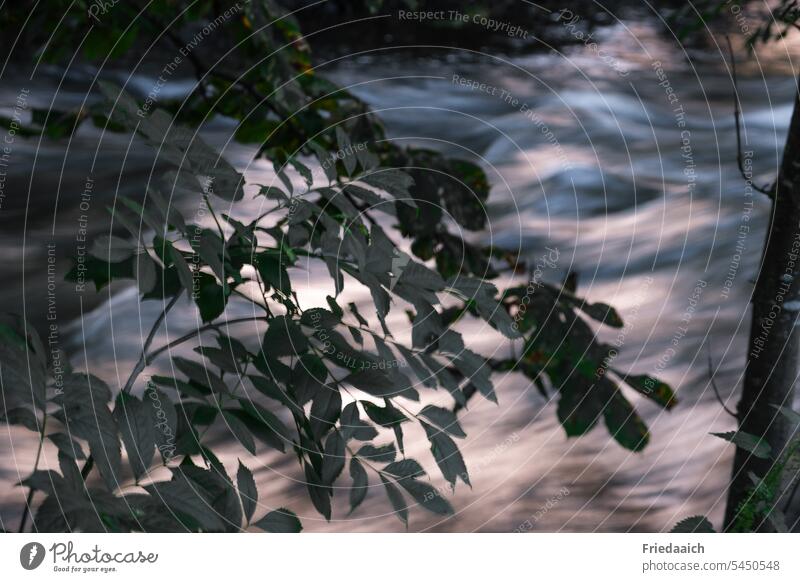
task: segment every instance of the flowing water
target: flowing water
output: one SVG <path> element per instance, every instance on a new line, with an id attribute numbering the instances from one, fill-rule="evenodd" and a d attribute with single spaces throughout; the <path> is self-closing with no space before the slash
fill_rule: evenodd
<path id="1" fill-rule="evenodd" d="M 627 323 L 622 331 L 600 333 L 620 348 L 615 367 L 657 375 L 675 386 L 681 403 L 668 413 L 632 395 L 652 431 L 651 444 L 640 454 L 621 449 L 601 426 L 581 439 L 567 439 L 555 419 L 555 407 L 518 375 L 496 378 L 499 406 L 475 398 L 461 418 L 468 437 L 461 445 L 472 479 L 472 489 L 460 484 L 451 498 L 457 514 L 446 520 L 412 509 L 409 529 L 441 531 L 655 531 L 669 528 L 682 517 L 703 513 L 720 523 L 733 449 L 707 433 L 731 430 L 735 424 L 714 397 L 708 377 L 709 353 L 721 395 L 732 409 L 741 378 L 749 321 L 748 302 L 763 240 L 767 199 L 747 188 L 737 170 L 731 82 L 722 44 L 693 49 L 691 64 L 682 48 L 644 20 L 616 24 L 597 33 L 602 56 L 589 46 L 511 58 L 465 51 L 430 51 L 429 56 L 389 55 L 376 51 L 322 65 L 319 70 L 367 101 L 386 122 L 389 138 L 482 161 L 493 184 L 487 230 L 469 237 L 519 251 L 532 264 L 541 264 L 541 278 L 555 283 L 576 270 L 580 295 L 614 305 Z M 120 136 L 103 136 L 87 126 L 66 144 L 17 140 L 0 215 L 3 265 L 7 281 L 26 281 L 2 290 L 4 304 L 42 319 L 47 307 L 47 240 L 55 243 L 56 273 L 64 273 L 82 225 L 95 234 L 108 228 L 103 213 L 115 193 L 136 193 L 150 174 L 151 154 Z M 139 304 L 131 287 L 76 293 L 72 285 L 58 284 L 55 305 L 62 346 L 76 368 L 88 368 L 114 386 L 123 384 L 161 304 Z M 782 45 L 740 64 L 739 93 L 744 113 L 744 135 L 756 182 L 767 182 L 774 171 L 789 119 L 795 86 L 787 47 Z M 347 490 L 337 492 L 333 520 L 327 524 L 310 506 L 293 456 L 262 452 L 255 458 L 241 457 L 255 472 L 264 507 L 286 506 L 296 511 L 309 531 L 402 531 L 378 483 L 359 510 L 348 516 Z M 31 470 L 35 443 L 24 431 L 4 430 L 0 452 L 0 478 L 10 486 L 0 492 L 3 526 L 13 528 L 25 490 L 10 485 Z M 33 82 L 0 89 L 3 104 L 13 104 L 25 85 L 35 106 L 81 102 L 92 71 L 71 70 L 63 83 L 58 72 L 41 69 Z M 252 150 L 228 142 L 232 125 L 219 121 L 204 129 L 204 136 L 246 171 L 249 184 L 273 179 L 268 162 L 250 163 Z M 291 273 L 305 306 L 321 305 L 333 287 L 325 270 L 312 265 Z M 156 340 L 156 346 L 198 326 L 196 311 L 181 299 Z M 475 323 L 463 328 L 467 342 L 486 355 L 511 349 L 494 333 Z M 406 431 L 407 454 L 424 462 L 437 485 L 443 484 L 421 432 Z M 221 432 L 217 437 L 231 473 L 243 451 Z M 344 295 L 368 310 L 370 296 L 351 281 Z M 402 340 L 410 333 L 401 309 L 395 308 L 390 323 Z M 146 93 L 153 81 L 144 73 L 132 79 Z M 242 204 L 247 214 L 261 211 L 262 199 Z M 163 359 L 147 372 L 169 372 L 169 360 Z M 236 331 L 258 338 L 263 330 L 239 326 Z M 246 306 L 234 304 L 231 317 L 251 314 Z M 53 464 L 55 453 L 45 448 L 45 463 Z M 187 85 L 173 82 L 168 89 L 180 93 Z M 192 202 L 181 201 L 185 213 L 192 215 Z"/>

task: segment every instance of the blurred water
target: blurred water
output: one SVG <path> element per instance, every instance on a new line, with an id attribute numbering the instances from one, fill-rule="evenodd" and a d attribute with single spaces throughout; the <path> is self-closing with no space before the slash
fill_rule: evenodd
<path id="1" fill-rule="evenodd" d="M 390 138 L 482 161 L 494 186 L 490 200 L 490 226 L 477 239 L 518 250 L 532 263 L 549 247 L 559 250 L 557 267 L 544 272 L 545 280 L 558 281 L 569 271 L 579 272 L 579 294 L 614 305 L 628 323 L 620 335 L 602 332 L 622 345 L 617 367 L 658 375 L 676 387 L 681 404 L 668 414 L 632 395 L 652 430 L 651 444 L 639 455 L 622 450 L 600 427 L 582 439 L 567 440 L 556 421 L 554 408 L 519 376 L 497 377 L 498 406 L 476 399 L 462 417 L 467 436 L 462 449 L 473 481 L 472 489 L 459 485 L 452 499 L 457 514 L 446 520 L 412 509 L 410 529 L 444 531 L 652 531 L 668 529 L 680 518 L 704 512 L 720 523 L 732 450 L 708 432 L 731 430 L 733 423 L 713 397 L 708 379 L 707 356 L 712 352 L 717 385 L 735 404 L 749 325 L 748 300 L 763 238 L 766 198 L 748 194 L 737 171 L 730 79 L 719 47 L 704 47 L 690 66 L 682 50 L 644 21 L 604 29 L 597 38 L 627 76 L 598 60 L 588 48 L 510 58 L 472 54 L 410 59 L 377 54 L 342 60 L 320 70 L 370 103 L 386 123 Z M 6 305 L 28 296 L 25 308 L 35 315 L 41 307 L 45 240 L 56 240 L 61 258 L 69 255 L 75 243 L 80 197 L 90 173 L 95 181 L 89 231 L 108 229 L 101 213 L 116 192 L 136 192 L 150 172 L 151 156 L 118 136 L 104 136 L 87 126 L 66 145 L 19 141 L 14 151 L 16 172 L 0 217 L 0 240 L 7 280 L 25 274 L 26 288 L 9 287 L 2 293 Z M 66 285 L 58 292 L 62 340 L 77 368 L 88 368 L 115 386 L 122 384 L 161 305 L 136 303 L 134 289 L 117 287 L 96 297 L 90 291 L 79 297 Z M 402 530 L 381 490 L 372 491 L 361 508 L 348 517 L 347 491 L 337 492 L 333 520 L 327 524 L 310 506 L 294 458 L 265 452 L 252 459 L 220 433 L 226 466 L 235 471 L 237 455 L 254 469 L 264 507 L 290 506 L 310 531 L 373 531 Z M 791 111 L 794 81 L 786 64 L 787 47 L 778 46 L 741 65 L 739 85 L 747 140 L 758 182 L 766 182 L 774 170 Z M 8 430 L 0 448 L 0 479 L 10 484 L 31 469 L 33 443 L 24 431 Z M 268 162 L 249 163 L 251 150 L 228 143 L 231 125 L 219 122 L 206 128 L 204 135 L 247 171 L 248 183 L 266 182 L 273 178 Z M 321 304 L 333 288 L 325 270 L 313 265 L 291 274 L 305 306 Z M 182 300 L 167 320 L 158 344 L 198 326 L 195 310 Z M 473 322 L 464 329 L 468 342 L 486 354 L 509 349 L 492 330 Z M 407 431 L 407 455 L 422 460 L 437 485 L 442 485 L 422 433 Z M 25 490 L 7 487 L 0 494 L 3 527 L 14 527 Z M 85 72 L 70 72 L 70 85 L 58 92 L 58 100 L 80 100 Z M 410 334 L 402 310 L 395 308 L 389 323 L 401 340 Z M 58 78 L 41 75 L 32 94 L 52 96 Z M 368 309 L 370 296 L 351 282 L 344 296 Z M 13 103 L 16 88 L 2 88 L 2 103 Z M 245 203 L 247 214 L 260 212 L 263 199 Z M 231 318 L 248 314 L 249 307 L 233 304 Z M 487 85 L 475 90 L 452 80 L 464 79 Z M 169 371 L 164 359 L 149 372 Z M 262 329 L 236 329 L 257 338 Z M 134 80 L 147 88 L 147 76 Z M 69 264 L 60 258 L 59 272 Z"/>

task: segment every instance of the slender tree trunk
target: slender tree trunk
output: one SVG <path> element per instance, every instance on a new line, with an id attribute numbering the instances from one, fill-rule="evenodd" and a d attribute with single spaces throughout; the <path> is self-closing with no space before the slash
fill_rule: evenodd
<path id="1" fill-rule="evenodd" d="M 794 108 L 775 192 L 765 246 L 752 301 L 752 320 L 746 371 L 741 399 L 736 409 L 740 430 L 762 437 L 772 448 L 774 458 L 783 451 L 789 437 L 790 426 L 783 415 L 778 414 L 773 406 L 791 406 L 793 402 L 794 388 L 800 362 L 800 332 L 797 327 L 800 304 L 800 96 L 796 95 Z M 734 463 L 732 483 L 729 492 L 725 521 L 726 529 L 733 523 L 740 503 L 746 498 L 747 489 L 752 485 L 749 473 L 763 477 L 773 464 L 772 460 L 757 458 L 737 447 Z"/>

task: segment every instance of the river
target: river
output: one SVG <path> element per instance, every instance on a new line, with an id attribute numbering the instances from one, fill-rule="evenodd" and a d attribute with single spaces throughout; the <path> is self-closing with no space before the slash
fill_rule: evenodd
<path id="1" fill-rule="evenodd" d="M 428 56 L 385 54 L 381 49 L 320 64 L 320 71 L 367 101 L 385 122 L 391 139 L 481 160 L 493 185 L 488 228 L 474 239 L 516 249 L 532 264 L 548 255 L 558 257 L 543 268 L 543 278 L 554 283 L 576 270 L 581 296 L 615 305 L 627 324 L 619 333 L 600 332 L 620 347 L 618 367 L 657 375 L 676 387 L 680 403 L 669 413 L 633 396 L 652 432 L 651 444 L 640 454 L 621 449 L 601 427 L 581 439 L 567 439 L 555 418 L 555 403 L 545 401 L 523 377 L 497 377 L 498 406 L 476 398 L 461 418 L 468 437 L 462 445 L 473 487 L 458 486 L 451 499 L 457 515 L 443 519 L 413 508 L 410 531 L 662 531 L 688 515 L 704 514 L 720 524 L 733 448 L 708 433 L 731 430 L 736 425 L 714 396 L 709 379 L 709 354 L 722 397 L 733 409 L 741 380 L 749 321 L 748 303 L 762 245 L 768 200 L 748 187 L 737 171 L 731 83 L 723 40 L 689 50 L 693 60 L 650 19 L 604 26 L 595 36 L 602 53 L 590 45 L 512 56 L 431 48 Z M 129 149 L 127 137 L 105 136 L 87 126 L 67 142 L 50 143 L 18 138 L 0 217 L 0 243 L 5 279 L 25 282 L 6 286 L 0 296 L 5 304 L 41 317 L 47 305 L 47 241 L 58 247 L 58 274 L 65 272 L 82 224 L 92 234 L 108 229 L 103 207 L 111 202 L 115 190 L 134 193 L 148 175 L 151 156 L 145 149 Z M 67 285 L 57 284 L 59 340 L 77 369 L 88 368 L 114 386 L 122 385 L 160 305 L 138 303 L 130 286 L 77 294 Z M 739 95 L 744 115 L 746 164 L 759 184 L 771 180 L 788 124 L 795 87 L 788 51 L 797 46 L 775 46 L 739 63 Z M 378 483 L 359 510 L 348 516 L 347 490 L 337 491 L 332 522 L 327 523 L 311 508 L 294 458 L 268 452 L 240 458 L 254 470 L 263 508 L 285 506 L 296 511 L 309 531 L 403 531 Z M 0 89 L 1 103 L 13 105 L 25 85 L 35 106 L 81 102 L 91 70 L 39 70 L 34 81 Z M 2 429 L 0 479 L 11 486 L 30 470 L 35 443 L 24 431 Z M 325 270 L 315 266 L 291 273 L 305 306 L 321 304 L 333 287 Z M 225 155 L 246 171 L 249 184 L 272 180 L 271 164 L 251 161 L 252 149 L 228 144 Z M 170 315 L 156 345 L 197 326 L 196 310 L 182 300 Z M 0 491 L 2 527 L 14 528 L 25 490 L 9 486 Z M 421 432 L 407 431 L 407 455 L 422 460 L 437 485 L 443 484 Z M 468 343 L 487 355 L 508 348 L 474 326 L 465 328 Z M 233 126 L 220 120 L 205 127 L 204 136 L 217 147 L 226 144 Z M 221 434 L 217 438 L 231 473 L 243 451 Z M 344 294 L 368 310 L 369 296 L 352 283 Z M 153 79 L 144 74 L 131 79 L 146 92 Z M 263 199 L 244 203 L 247 213 L 259 212 Z M 233 304 L 230 317 L 249 314 L 245 306 Z M 391 322 L 403 330 L 403 313 L 396 309 Z M 148 370 L 169 372 L 168 359 Z M 45 450 L 45 463 L 55 463 L 53 450 Z M 179 94 L 187 84 L 173 83 L 168 88 Z"/>

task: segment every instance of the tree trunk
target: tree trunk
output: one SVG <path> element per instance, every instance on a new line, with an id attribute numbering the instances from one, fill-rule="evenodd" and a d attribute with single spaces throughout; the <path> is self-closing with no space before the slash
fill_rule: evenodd
<path id="1" fill-rule="evenodd" d="M 800 362 L 800 335 L 796 327 L 800 306 L 800 95 L 796 94 L 794 108 L 774 196 L 765 246 L 752 301 L 752 320 L 746 370 L 742 395 L 737 407 L 739 430 L 762 437 L 772 448 L 774 459 L 782 452 L 788 441 L 790 426 L 784 416 L 778 413 L 772 405 L 791 406 Z M 735 519 L 738 507 L 746 497 L 747 490 L 752 484 L 750 472 L 762 478 L 772 466 L 773 460 L 757 458 L 737 447 L 725 518 L 725 528 L 730 527 Z"/>

